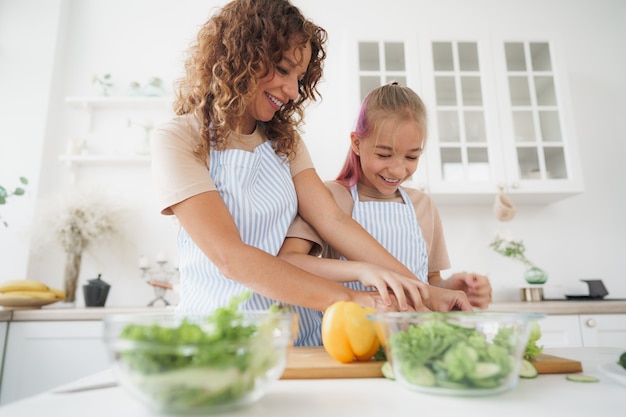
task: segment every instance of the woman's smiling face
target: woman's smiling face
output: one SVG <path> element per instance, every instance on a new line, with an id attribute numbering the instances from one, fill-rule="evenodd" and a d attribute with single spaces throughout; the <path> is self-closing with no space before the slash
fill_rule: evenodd
<path id="1" fill-rule="evenodd" d="M 365 185 L 376 189 L 382 194 L 387 195 L 394 194 L 402 183 L 413 175 L 417 168 L 419 159 L 422 153 L 424 141 L 423 130 L 417 122 L 410 120 L 398 120 L 392 117 L 382 122 L 376 134 L 369 137 L 361 138 L 353 132 L 351 136 L 353 150 L 360 158 L 361 173 L 360 182 Z"/>
<path id="2" fill-rule="evenodd" d="M 253 133 L 257 121 L 267 122 L 272 119 L 275 113 L 286 103 L 297 98 L 299 93 L 299 83 L 306 73 L 311 57 L 311 48 L 308 43 L 303 46 L 294 44 L 290 49 L 283 54 L 283 58 L 270 73 L 259 81 L 255 95 L 247 107 L 242 125 L 242 133 Z"/>

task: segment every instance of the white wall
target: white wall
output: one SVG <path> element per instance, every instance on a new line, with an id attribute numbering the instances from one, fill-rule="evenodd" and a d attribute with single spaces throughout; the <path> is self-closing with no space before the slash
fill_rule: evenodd
<path id="1" fill-rule="evenodd" d="M 585 193 L 546 206 L 519 206 L 515 220 L 503 225 L 525 241 L 530 259 L 548 271 L 550 293 L 560 294 L 582 290 L 579 279 L 602 278 L 612 297 L 626 297 L 626 280 L 622 279 L 621 257 L 626 253 L 626 221 L 622 215 L 626 210 L 623 181 L 626 176 L 623 158 L 626 153 L 626 83 L 623 76 L 626 72 L 626 3 L 621 0 L 402 0 L 345 2 L 295 0 L 305 13 L 329 31 L 329 44 L 324 83 L 321 87 L 324 100 L 308 109 L 304 136 L 322 178 L 332 179 L 342 164 L 358 104 L 354 96 L 357 80 L 346 71 L 345 45 L 355 33 L 377 30 L 414 33 L 479 30 L 488 33 L 553 35 L 559 38 L 567 67 L 572 109 L 584 177 Z M 181 74 L 184 50 L 213 7 L 225 1 L 76 0 L 72 1 L 0 0 L 0 84 L 3 92 L 0 96 L 0 145 L 0 180 L 4 182 L 6 162 L 11 176 L 26 175 L 35 180 L 29 203 L 37 202 L 37 216 L 42 217 L 50 200 L 81 184 L 72 184 L 69 170 L 56 159 L 63 152 L 76 115 L 64 104 L 64 96 L 94 94 L 91 78 L 94 73 L 111 72 L 121 89 L 131 80 L 143 81 L 155 74 L 170 84 Z M 175 261 L 174 230 L 170 222 L 154 211 L 147 167 L 120 167 L 105 176 L 103 170 L 81 168 L 82 175 L 98 182 L 101 190 L 117 194 L 127 207 L 125 240 L 113 248 L 97 246 L 84 258 L 81 281 L 99 274 L 114 286 L 107 305 L 142 305 L 151 299 L 151 290 L 138 278 L 137 257 L 142 253 L 152 256 L 162 250 Z M 488 274 L 495 289 L 495 300 L 518 299 L 518 288 L 524 284 L 521 266 L 492 252 L 486 244 L 501 225 L 493 217 L 490 206 L 440 206 L 454 270 L 474 270 Z M 62 285 L 63 262 L 61 249 L 51 241 L 26 244 L 32 207 L 21 207 L 26 216 L 12 219 L 9 231 L 0 230 L 1 247 L 0 277 L 23 274 L 58 286 Z M 32 46 L 24 26 L 16 23 L 38 21 L 44 41 Z M 6 51 L 17 47 L 38 62 L 5 60 Z M 5 116 L 18 120 L 29 109 L 29 135 L 23 134 L 22 124 L 5 122 Z M 43 92 L 35 101 L 31 89 Z M 40 78 L 45 86 L 31 85 Z M 351 18 L 357 10 L 363 17 Z M 6 138 L 21 138 L 8 144 Z M 53 63 L 49 53 L 57 54 Z M 26 70 L 40 68 L 36 74 Z M 41 178 L 37 173 L 41 161 Z M 43 160 L 35 156 L 43 152 Z"/>

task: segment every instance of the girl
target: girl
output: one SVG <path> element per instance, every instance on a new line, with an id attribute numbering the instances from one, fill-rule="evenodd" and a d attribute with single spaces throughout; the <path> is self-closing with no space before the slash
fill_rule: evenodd
<path id="1" fill-rule="evenodd" d="M 179 84 L 175 106 L 177 117 L 156 129 L 152 136 L 153 174 L 161 211 L 164 215 L 175 215 L 181 226 L 178 241 L 181 288 L 178 313 L 208 312 L 228 302 L 233 295 L 251 289 L 255 293 L 243 308 L 264 309 L 278 301 L 296 306 L 300 321 L 297 345 L 320 345 L 320 312 L 338 300 L 350 300 L 381 310 L 422 309 L 430 302 L 428 287 L 417 282 L 409 271 L 378 244 L 370 235 L 339 208 L 315 172 L 307 150 L 296 130 L 303 116 L 304 103 L 317 98 L 316 86 L 322 75 L 326 32 L 302 16 L 298 9 L 285 0 L 235 0 L 224 7 L 201 27 L 185 66 L 186 74 Z M 377 259 L 380 267 L 369 267 L 367 276 L 357 278 L 379 291 L 356 291 L 288 264 L 276 257 L 287 231 L 297 212 L 329 242 L 351 259 Z M 468 301 L 451 292 L 443 295 L 446 301 L 456 306 L 470 306 Z"/>
<path id="2" fill-rule="evenodd" d="M 336 180 L 327 184 L 338 204 L 367 230 L 388 250 L 422 280 L 439 287 L 465 291 L 473 305 L 486 308 L 491 299 L 491 287 L 487 278 L 476 274 L 458 273 L 443 281 L 439 272 L 450 267 L 439 213 L 429 196 L 418 190 L 402 188 L 401 184 L 415 173 L 425 144 L 427 120 L 425 108 L 419 96 L 409 88 L 393 83 L 375 89 L 366 97 L 361 108 L 355 131 L 351 133 L 351 147 L 343 168 Z M 280 256 L 311 271 L 345 283 L 350 288 L 357 290 L 365 289 L 361 282 L 355 282 L 350 269 L 359 267 L 330 261 L 324 265 L 301 255 L 307 253 L 318 254 L 321 247 L 323 258 L 344 259 L 341 251 L 323 242 L 311 228 L 299 219 L 290 230 Z"/>

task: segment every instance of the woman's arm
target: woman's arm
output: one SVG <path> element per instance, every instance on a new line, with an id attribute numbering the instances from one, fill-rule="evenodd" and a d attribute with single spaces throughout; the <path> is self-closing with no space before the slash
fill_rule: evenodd
<path id="1" fill-rule="evenodd" d="M 431 303 L 423 285 L 411 271 L 402 264 L 377 242 L 371 235 L 349 216 L 342 211 L 336 203 L 330 192 L 319 178 L 314 169 L 307 169 L 297 174 L 294 178 L 294 182 L 298 196 L 299 212 L 302 218 L 314 227 L 323 239 L 340 252 L 348 259 L 361 261 L 375 264 L 415 280 L 415 287 L 411 286 L 407 287 L 408 297 L 414 307 L 419 308 L 422 303 L 428 307 Z M 455 309 L 472 310 L 468 300 L 457 294 L 449 294 Z M 446 292 L 439 293 L 441 297 L 446 297 Z"/>
<path id="2" fill-rule="evenodd" d="M 351 300 L 378 310 L 386 310 L 397 307 L 386 305 L 378 294 L 353 291 L 342 285 L 312 274 L 300 269 L 242 241 L 238 230 L 226 206 L 217 191 L 211 191 L 198 194 L 172 206 L 172 210 L 183 227 L 198 246 L 215 265 L 228 277 L 263 295 L 287 303 L 323 311 L 334 302 L 342 300 Z"/>

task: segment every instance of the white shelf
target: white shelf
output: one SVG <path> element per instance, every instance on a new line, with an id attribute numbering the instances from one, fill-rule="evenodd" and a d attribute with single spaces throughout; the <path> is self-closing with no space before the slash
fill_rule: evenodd
<path id="1" fill-rule="evenodd" d="M 66 165 L 70 167 L 73 165 L 108 165 L 131 164 L 149 164 L 151 160 L 150 155 L 60 155 L 59 160 L 66 163 Z"/>
<path id="2" fill-rule="evenodd" d="M 94 108 L 99 107 L 103 108 L 108 107 L 136 107 L 159 106 L 167 108 L 170 108 L 174 98 L 170 96 L 155 97 L 145 96 L 71 96 L 66 98 L 66 103 L 77 108 Z"/>

